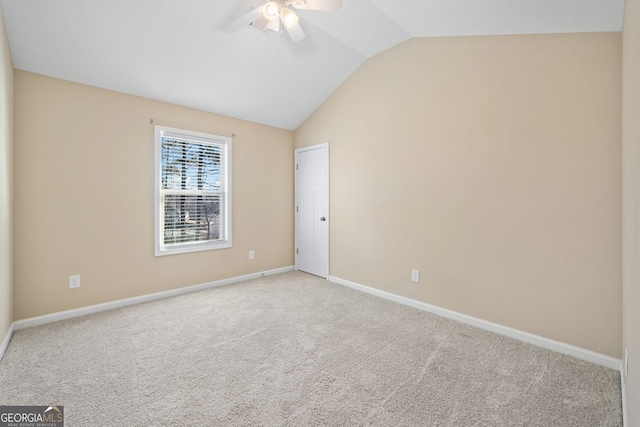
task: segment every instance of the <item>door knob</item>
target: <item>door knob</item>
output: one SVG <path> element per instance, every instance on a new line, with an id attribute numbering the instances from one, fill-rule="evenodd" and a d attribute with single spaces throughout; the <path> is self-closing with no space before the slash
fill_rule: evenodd
<path id="1" fill-rule="evenodd" d="M 326 218 L 325 217 L 321 217 L 320 220 L 320 221 L 324 221 L 322 222 L 326 221 Z"/>

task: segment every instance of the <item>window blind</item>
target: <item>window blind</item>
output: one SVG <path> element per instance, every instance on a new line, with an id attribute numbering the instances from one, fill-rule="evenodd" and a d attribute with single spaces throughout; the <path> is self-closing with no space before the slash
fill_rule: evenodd
<path id="1" fill-rule="evenodd" d="M 160 207 L 161 211 L 161 246 L 166 249 L 174 246 L 196 244 L 201 242 L 222 241 L 226 240 L 227 185 L 226 178 L 226 142 L 194 137 L 186 137 L 168 132 L 164 132 L 161 141 Z"/>

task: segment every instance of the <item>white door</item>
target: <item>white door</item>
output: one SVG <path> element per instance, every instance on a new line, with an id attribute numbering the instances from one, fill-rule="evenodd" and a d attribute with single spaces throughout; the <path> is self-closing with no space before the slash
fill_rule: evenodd
<path id="1" fill-rule="evenodd" d="M 296 269 L 327 278 L 329 273 L 329 148 L 328 143 L 295 150 L 295 213 Z"/>

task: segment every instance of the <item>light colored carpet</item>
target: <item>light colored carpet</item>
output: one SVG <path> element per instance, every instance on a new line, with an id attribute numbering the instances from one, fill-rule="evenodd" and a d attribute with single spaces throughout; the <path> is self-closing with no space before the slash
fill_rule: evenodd
<path id="1" fill-rule="evenodd" d="M 66 426 L 334 426 L 347 425 L 414 426 L 621 426 L 621 402 L 618 372 L 345 288 L 305 274 L 294 272 L 17 331 L 0 365 L 0 405 L 65 405 Z"/>

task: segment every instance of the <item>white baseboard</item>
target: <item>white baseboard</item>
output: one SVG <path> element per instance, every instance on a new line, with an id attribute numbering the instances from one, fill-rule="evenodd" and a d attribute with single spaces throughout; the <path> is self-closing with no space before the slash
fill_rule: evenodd
<path id="1" fill-rule="evenodd" d="M 627 427 L 628 425 L 627 416 L 628 418 L 627 407 L 627 403 L 626 382 L 626 378 L 624 377 L 625 373 L 622 362 L 620 364 L 621 386 L 622 413 L 623 417 L 623 427 Z"/>
<path id="2" fill-rule="evenodd" d="M 11 339 L 15 329 L 15 322 L 10 325 L 4 338 L 1 344 L 0 345 L 0 361 L 1 361 L 5 353 L 9 343 Z"/>
<path id="3" fill-rule="evenodd" d="M 363 285 L 336 277 L 331 276 L 327 279 L 333 283 L 345 286 L 373 295 L 457 321 L 531 344 L 574 357 L 612 369 L 620 371 L 621 361 L 612 357 L 571 345 L 501 325 L 415 300 Z"/>
<path id="4" fill-rule="evenodd" d="M 138 304 L 208 289 L 272 275 L 289 272 L 294 270 L 293 266 L 279 268 L 215 281 L 160 292 L 84 307 L 15 321 L 13 325 L 16 330 L 45 324 L 114 309 Z"/>

